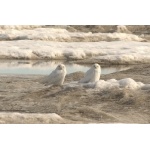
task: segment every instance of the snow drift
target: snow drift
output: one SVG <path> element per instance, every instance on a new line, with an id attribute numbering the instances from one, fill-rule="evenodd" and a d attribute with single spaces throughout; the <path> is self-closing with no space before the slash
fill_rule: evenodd
<path id="1" fill-rule="evenodd" d="M 20 40 L 16 41 L 1 41 L 0 48 L 0 58 L 11 59 L 41 59 L 58 60 L 62 59 L 67 60 L 88 60 L 88 62 L 106 63 L 113 64 L 128 64 L 149 63 L 150 61 L 150 43 L 146 42 L 122 42 L 124 41 L 107 42 L 55 42 L 41 41 L 23 40 Z"/>
<path id="2" fill-rule="evenodd" d="M 89 42 L 108 41 L 137 41 L 141 42 L 146 41 L 144 38 L 137 36 L 139 35 L 130 34 L 125 26 L 118 26 L 117 32 L 111 33 L 94 33 L 90 32 L 86 33 L 82 32 L 69 32 L 68 30 L 59 28 L 44 28 L 36 26 L 1 26 L 0 29 L 0 39 L 1 41 L 6 40 L 41 40 L 48 41 L 67 42 Z M 127 32 L 125 33 L 120 33 L 122 32 Z"/>

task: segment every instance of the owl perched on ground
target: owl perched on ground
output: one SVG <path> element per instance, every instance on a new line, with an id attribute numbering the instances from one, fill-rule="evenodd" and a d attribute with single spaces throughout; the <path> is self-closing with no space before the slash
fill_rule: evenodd
<path id="1" fill-rule="evenodd" d="M 85 74 L 84 78 L 82 78 L 79 82 L 79 83 L 83 83 L 94 82 L 99 81 L 101 72 L 101 68 L 99 64 L 96 64 L 92 65 L 92 66 Z"/>
<path id="2" fill-rule="evenodd" d="M 47 77 L 42 79 L 42 80 L 39 82 L 44 84 L 47 85 L 62 85 L 64 81 L 66 74 L 66 68 L 64 64 L 60 64 L 60 66 L 59 64 L 53 72 L 52 70 L 52 73 L 48 76 Z"/>

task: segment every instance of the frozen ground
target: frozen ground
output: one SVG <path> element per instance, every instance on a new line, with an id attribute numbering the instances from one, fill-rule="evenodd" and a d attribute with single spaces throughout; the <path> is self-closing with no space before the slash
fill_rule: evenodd
<path id="1" fill-rule="evenodd" d="M 77 72 L 67 75 L 65 81 L 65 85 L 61 87 L 57 86 L 50 87 L 42 85 L 37 82 L 39 78 L 44 76 L 35 76 L 23 75 L 25 76 L 13 75 L 9 76 L 5 75 L 1 75 L 0 82 L 0 111 L 3 113 L 0 113 L 1 123 L 44 123 L 150 123 L 150 80 L 149 76 L 150 74 L 149 65 L 138 65 L 131 69 L 124 71 L 107 75 L 102 75 L 101 80 L 96 83 L 95 82 L 95 86 L 90 86 L 93 84 L 82 85 L 76 83 L 85 75 L 81 72 Z M 56 118 L 48 114 L 55 113 Z"/>

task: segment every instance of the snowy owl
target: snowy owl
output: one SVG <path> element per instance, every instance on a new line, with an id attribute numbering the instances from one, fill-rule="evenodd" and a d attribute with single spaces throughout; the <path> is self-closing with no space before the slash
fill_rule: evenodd
<path id="1" fill-rule="evenodd" d="M 48 76 L 47 77 L 42 79 L 40 83 L 42 83 L 46 85 L 62 85 L 64 81 L 66 74 L 66 68 L 64 64 L 60 64 L 60 66 L 59 64 L 53 72 L 52 70 L 52 73 Z"/>
<path id="2" fill-rule="evenodd" d="M 79 82 L 79 83 L 83 83 L 94 82 L 99 81 L 101 72 L 101 68 L 99 64 L 96 64 L 92 65 L 92 66 L 85 74 L 84 78 L 82 78 Z"/>

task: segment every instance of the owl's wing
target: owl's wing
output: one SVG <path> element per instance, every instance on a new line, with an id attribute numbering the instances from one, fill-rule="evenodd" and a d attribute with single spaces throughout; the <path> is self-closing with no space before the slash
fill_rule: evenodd
<path id="1" fill-rule="evenodd" d="M 53 71 L 52 72 L 52 73 L 48 76 L 42 79 L 40 83 L 42 83 L 48 85 L 57 83 L 62 77 L 61 73 L 59 71 L 55 70 Z"/>
<path id="2" fill-rule="evenodd" d="M 78 82 L 81 83 L 85 83 L 89 82 L 93 74 L 93 68 L 89 69 L 85 74 L 84 78 L 83 78 Z"/>

